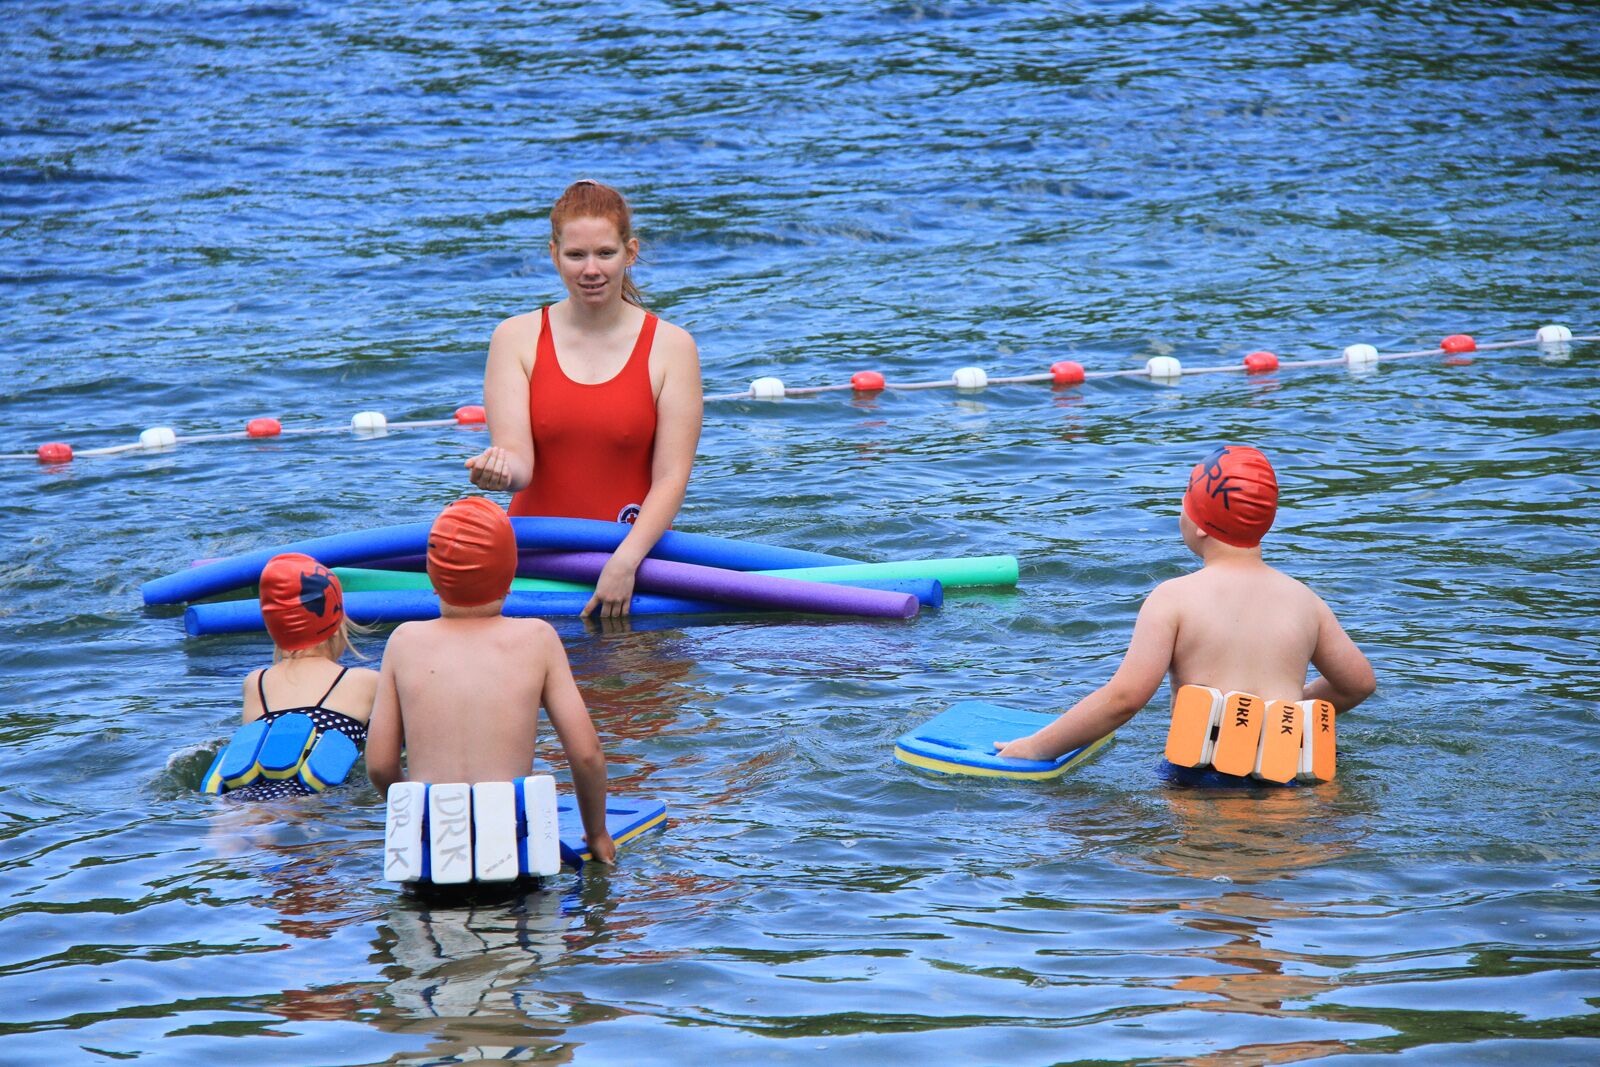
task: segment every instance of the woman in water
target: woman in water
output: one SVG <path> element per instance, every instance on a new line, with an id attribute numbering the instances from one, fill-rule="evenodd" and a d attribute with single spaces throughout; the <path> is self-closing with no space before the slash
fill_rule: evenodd
<path id="1" fill-rule="evenodd" d="M 688 332 L 645 311 L 629 271 L 639 254 L 628 205 L 618 190 L 584 179 L 568 187 L 552 208 L 550 254 L 569 295 L 551 306 L 502 321 L 491 338 L 483 390 L 492 446 L 466 462 L 472 483 L 483 490 L 512 490 L 511 516 L 550 515 L 632 523 L 632 527 L 603 570 L 583 615 L 626 616 L 638 566 L 672 523 L 684 499 L 701 427 L 702 391 L 696 345 Z"/>

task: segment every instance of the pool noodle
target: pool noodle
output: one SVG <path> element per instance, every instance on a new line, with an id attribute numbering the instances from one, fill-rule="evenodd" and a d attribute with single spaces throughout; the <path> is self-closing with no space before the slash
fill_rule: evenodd
<path id="1" fill-rule="evenodd" d="M 815 581 L 845 582 L 860 579 L 930 579 L 938 581 L 945 588 L 992 586 L 1014 587 L 1019 580 L 1018 563 L 1014 556 L 996 555 L 979 557 L 879 562 L 753 570 L 748 573 Z M 367 567 L 380 570 L 420 572 L 425 568 L 425 556 L 413 555 L 366 562 Z M 529 568 L 519 566 L 519 575 L 532 576 Z"/>
<path id="2" fill-rule="evenodd" d="M 933 579 L 946 588 L 985 586 L 1015 586 L 1018 581 L 1018 563 L 1014 555 L 848 564 L 750 572 L 755 574 L 825 582 L 848 582 L 858 580 L 906 580 Z"/>
<path id="3" fill-rule="evenodd" d="M 191 601 L 255 583 L 267 561 L 283 552 L 303 552 L 329 567 L 425 553 L 430 523 L 413 523 L 361 531 L 353 531 L 250 552 L 145 582 L 141 589 L 146 605 Z M 841 557 L 696 534 L 667 530 L 650 553 L 651 559 L 743 570 L 835 565 L 859 562 Z M 632 527 L 598 520 L 544 517 L 520 517 L 511 519 L 520 550 L 613 552 Z"/>
<path id="4" fill-rule="evenodd" d="M 648 558 L 641 562 L 636 574 L 636 586 L 641 589 L 771 609 L 892 618 L 914 618 L 920 606 L 915 595 L 739 572 L 717 568 Z M 595 580 L 611 557 L 600 552 L 556 552 L 523 560 L 541 576 L 566 580 Z"/>
<path id="5" fill-rule="evenodd" d="M 431 579 L 422 570 L 397 569 L 370 567 L 334 567 L 332 572 L 339 578 L 344 593 L 389 591 L 418 589 L 432 590 Z M 511 590 L 525 592 L 593 592 L 593 586 L 581 583 L 532 578 L 518 578 L 513 580 Z"/>
<path id="6" fill-rule="evenodd" d="M 439 601 L 429 588 L 352 591 L 345 594 L 345 611 L 352 621 L 363 624 L 383 624 L 439 618 Z M 185 609 L 184 626 L 190 636 L 264 631 L 264 624 L 257 599 L 194 603 Z M 502 611 L 507 617 L 567 617 L 579 615 L 592 596 L 592 590 L 586 589 L 577 592 L 512 590 Z M 631 599 L 630 612 L 633 616 L 721 614 L 740 612 L 741 606 L 722 602 L 638 593 Z M 937 582 L 928 582 L 927 602 L 936 608 L 941 598 Z M 898 591 L 917 597 L 917 592 L 906 588 Z M 885 583 L 897 586 L 909 586 L 917 583 Z"/>
<path id="7" fill-rule="evenodd" d="M 345 592 L 432 589 L 431 581 L 426 574 L 408 571 L 342 567 L 333 569 Z M 943 604 L 943 591 L 941 583 L 935 579 L 855 578 L 834 583 L 896 592 L 911 593 L 923 606 L 938 608 Z M 592 596 L 594 586 L 581 583 L 537 578 L 515 578 L 511 586 L 512 591 L 533 592 L 581 592 Z M 774 572 L 784 576 L 799 572 Z"/>
<path id="8" fill-rule="evenodd" d="M 440 615 L 438 598 L 429 590 L 390 590 L 346 593 L 344 600 L 347 618 L 360 624 L 381 624 L 434 619 Z M 254 599 L 191 604 L 184 612 L 185 631 L 191 636 L 263 631 L 264 627 L 259 602 Z M 589 602 L 590 592 L 512 592 L 507 598 L 502 614 L 511 617 L 550 617 L 577 616 Z M 630 609 L 636 615 L 725 613 L 731 609 L 727 604 L 642 594 L 634 596 Z"/>

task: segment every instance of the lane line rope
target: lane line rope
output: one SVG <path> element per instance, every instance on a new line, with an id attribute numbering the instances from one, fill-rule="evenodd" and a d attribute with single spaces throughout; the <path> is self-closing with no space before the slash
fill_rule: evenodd
<path id="1" fill-rule="evenodd" d="M 961 367 L 947 379 L 893 383 L 876 371 L 859 371 L 846 383 L 786 387 L 777 377 L 757 377 L 744 391 L 705 396 L 707 402 L 756 399 L 771 400 L 846 391 L 866 394 L 951 388 L 971 392 L 993 386 L 1050 382 L 1062 386 L 1115 378 L 1144 378 L 1170 385 L 1183 377 L 1204 374 L 1255 374 L 1341 365 L 1360 371 L 1384 362 L 1534 347 L 1562 353 L 1570 342 L 1600 341 L 1600 335 L 1575 336 L 1565 325 L 1542 326 L 1532 339 L 1478 343 L 1468 334 L 1449 335 L 1434 348 L 1382 353 L 1366 343 L 1349 345 L 1339 357 L 1282 361 L 1269 351 L 1250 352 L 1238 364 L 1185 368 L 1174 356 L 1152 356 L 1142 368 L 1090 371 L 1073 361 L 1057 362 L 1045 373 L 989 377 L 981 367 Z M 240 439 L 264 440 L 282 436 L 306 436 L 348 432 L 368 438 L 384 436 L 391 430 L 449 427 L 475 428 L 487 424 L 482 405 L 465 405 L 457 408 L 452 418 L 389 422 L 380 411 L 358 411 L 347 424 L 285 427 L 275 418 L 263 417 L 250 420 L 245 430 L 179 435 L 169 426 L 146 428 L 135 442 L 78 450 L 63 442 L 44 443 L 31 452 L 0 453 L 0 459 L 29 459 L 45 464 L 62 464 L 74 459 L 171 450 L 178 445 Z"/>

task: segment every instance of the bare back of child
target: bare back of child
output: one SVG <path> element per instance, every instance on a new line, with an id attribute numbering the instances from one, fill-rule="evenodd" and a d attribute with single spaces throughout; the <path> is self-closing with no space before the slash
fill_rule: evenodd
<path id="1" fill-rule="evenodd" d="M 442 604 L 440 619 L 402 624 L 393 632 L 385 649 L 367 747 L 368 775 L 381 793 L 396 781 L 474 783 L 510 780 L 530 774 L 535 752 L 539 708 L 543 705 L 565 750 L 591 855 L 603 862 L 614 862 L 615 846 L 605 828 L 606 763 L 601 747 L 557 633 L 543 620 L 506 618 L 501 613 L 517 563 L 515 540 L 506 514 L 483 497 L 470 497 L 447 506 L 429 536 L 428 571 Z"/>
<path id="2" fill-rule="evenodd" d="M 1186 546 L 1203 561 L 1202 569 L 1156 586 L 1141 607 L 1127 653 L 1112 679 L 1034 735 L 995 744 L 1002 756 L 1049 760 L 1099 739 L 1124 724 L 1150 701 L 1166 677 L 1174 693 L 1189 684 L 1253 693 L 1267 701 L 1327 699 L 1340 711 L 1351 709 L 1376 690 L 1371 665 L 1342 628 L 1326 603 L 1305 585 L 1264 563 L 1259 545 L 1276 515 L 1277 483 L 1269 462 L 1257 450 L 1235 446 L 1220 448 L 1194 468 L 1179 525 Z M 1316 669 L 1319 676 L 1307 683 L 1308 666 Z"/>
<path id="3" fill-rule="evenodd" d="M 545 705 L 558 729 L 574 715 L 588 718 L 555 629 L 541 620 L 479 614 L 445 604 L 439 620 L 405 623 L 390 636 L 381 686 L 385 709 L 390 699 L 402 711 L 409 780 L 470 783 L 508 780 L 528 774 L 534 758 L 539 708 Z"/>

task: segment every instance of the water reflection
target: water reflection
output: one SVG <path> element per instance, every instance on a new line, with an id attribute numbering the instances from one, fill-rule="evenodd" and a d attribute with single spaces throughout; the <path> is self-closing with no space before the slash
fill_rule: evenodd
<path id="1" fill-rule="evenodd" d="M 1342 784 L 1336 781 L 1312 788 L 1253 788 L 1217 789 L 1169 787 L 1158 794 L 1170 814 L 1174 837 L 1144 854 L 1142 864 L 1187 877 L 1236 884 L 1266 884 L 1339 859 L 1353 851 L 1362 835 L 1350 816 L 1339 811 Z M 1341 986 L 1340 975 L 1327 973 L 1327 962 L 1283 947 L 1282 924 L 1325 916 L 1324 906 L 1303 904 L 1264 892 L 1229 890 L 1219 896 L 1177 901 L 1172 914 L 1177 923 L 1205 936 L 1203 947 L 1177 950 L 1175 954 L 1206 963 L 1203 973 L 1179 977 L 1169 988 L 1197 995 L 1172 1009 L 1304 1020 L 1308 1014 L 1300 1007 Z M 1227 1067 L 1300 1061 L 1356 1049 L 1340 1038 L 1272 1043 L 1251 1042 L 1181 1060 L 1196 1067 Z"/>
<path id="2" fill-rule="evenodd" d="M 1303 1020 L 1308 1014 L 1296 1005 L 1312 1003 L 1321 995 L 1342 987 L 1339 975 L 1300 973 L 1300 969 L 1326 970 L 1325 962 L 1271 946 L 1274 925 L 1289 920 L 1314 917 L 1321 913 L 1278 898 L 1247 892 L 1229 892 L 1211 900 L 1179 902 L 1176 914 L 1177 922 L 1195 931 L 1222 938 L 1217 944 L 1181 951 L 1181 955 L 1208 962 L 1223 971 L 1185 977 L 1172 983 L 1171 989 L 1199 995 L 1176 1006 L 1174 1010 L 1244 1013 L 1248 1015 Z M 1246 1065 L 1293 1062 L 1357 1048 L 1340 1038 L 1266 1044 L 1255 1042 L 1217 1051 L 1181 1061 L 1199 1067 L 1242 1067 Z"/>
<path id="3" fill-rule="evenodd" d="M 1344 786 L 1338 780 L 1311 788 L 1203 788 L 1167 787 L 1157 794 L 1168 810 L 1174 838 L 1129 860 L 1136 865 L 1149 864 L 1181 875 L 1244 884 L 1269 882 L 1296 870 L 1336 860 L 1354 849 L 1363 833 L 1339 805 Z"/>
<path id="4" fill-rule="evenodd" d="M 614 764 L 609 787 L 619 792 L 644 791 L 661 765 L 644 757 L 645 752 L 660 751 L 660 741 L 675 735 L 689 735 L 705 728 L 697 715 L 685 716 L 685 710 L 713 704 L 706 671 L 698 665 L 683 630 L 632 631 L 628 619 L 606 620 L 607 636 L 627 633 L 626 639 L 591 640 L 569 646 L 573 673 L 607 749 L 608 760 Z M 565 764 L 553 731 L 548 731 L 540 741 L 544 757 L 557 766 Z"/>
<path id="5" fill-rule="evenodd" d="M 575 928 L 573 910 L 582 910 L 577 893 L 563 895 L 556 879 L 539 888 L 520 887 L 433 899 L 401 893 L 378 926 L 370 960 L 393 980 L 377 989 L 372 1013 L 365 1021 L 388 1032 L 431 1036 L 423 1050 L 396 1062 L 413 1063 L 484 1060 L 569 1062 L 576 1048 L 564 1035 L 575 1014 L 584 1021 L 616 1017 L 620 1012 L 591 1004 L 575 993 L 550 993 L 539 987 L 546 970 L 585 938 Z"/>

